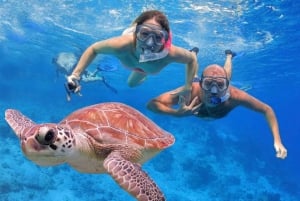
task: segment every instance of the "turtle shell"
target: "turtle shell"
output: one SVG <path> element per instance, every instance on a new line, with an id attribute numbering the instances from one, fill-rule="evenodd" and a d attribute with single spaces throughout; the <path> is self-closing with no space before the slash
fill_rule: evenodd
<path id="1" fill-rule="evenodd" d="M 172 145 L 175 140 L 171 134 L 161 128 L 140 112 L 129 106 L 121 103 L 111 102 L 103 103 L 90 106 L 80 109 L 72 113 L 60 122 L 60 124 L 68 124 L 72 129 L 76 130 L 80 129 L 81 130 L 98 142 L 102 144 L 127 144 L 131 146 L 136 146 L 137 148 L 156 149 L 163 149 Z"/>

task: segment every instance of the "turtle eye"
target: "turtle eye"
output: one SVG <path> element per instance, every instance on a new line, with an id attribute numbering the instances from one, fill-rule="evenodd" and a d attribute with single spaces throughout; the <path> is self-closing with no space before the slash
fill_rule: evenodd
<path id="1" fill-rule="evenodd" d="M 36 139 L 40 144 L 45 145 L 49 145 L 53 144 L 53 143 L 55 140 L 56 136 L 55 131 L 51 129 L 46 129 L 48 130 L 41 129 L 37 136 L 36 135 Z"/>

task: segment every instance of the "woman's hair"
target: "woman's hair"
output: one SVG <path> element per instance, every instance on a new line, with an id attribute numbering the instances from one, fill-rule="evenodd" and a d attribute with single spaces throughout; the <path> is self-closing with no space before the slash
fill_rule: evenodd
<path id="1" fill-rule="evenodd" d="M 166 16 L 161 12 L 157 10 L 149 10 L 144 12 L 139 16 L 135 19 L 133 23 L 136 23 L 136 25 L 140 25 L 144 23 L 146 20 L 154 18 L 156 22 L 158 22 L 164 30 L 165 29 L 169 34 L 170 32 L 169 22 Z"/>

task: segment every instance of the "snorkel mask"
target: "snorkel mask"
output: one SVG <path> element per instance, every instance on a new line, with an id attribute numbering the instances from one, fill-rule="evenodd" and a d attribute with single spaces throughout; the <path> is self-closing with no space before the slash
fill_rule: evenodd
<path id="1" fill-rule="evenodd" d="M 137 40 L 139 41 L 142 52 L 140 55 L 139 62 L 144 62 L 151 61 L 163 58 L 164 57 L 169 53 L 169 49 L 171 45 L 171 35 L 166 31 L 158 26 L 151 24 L 141 24 L 136 27 L 136 32 L 135 30 Z"/>
<path id="2" fill-rule="evenodd" d="M 201 80 L 200 81 L 201 88 L 207 93 L 210 93 L 211 96 L 209 98 L 209 103 L 213 105 L 217 105 L 224 102 L 229 99 L 230 95 L 229 90 L 228 92 L 229 80 L 228 81 L 227 77 L 222 77 L 206 76 L 202 76 Z"/>

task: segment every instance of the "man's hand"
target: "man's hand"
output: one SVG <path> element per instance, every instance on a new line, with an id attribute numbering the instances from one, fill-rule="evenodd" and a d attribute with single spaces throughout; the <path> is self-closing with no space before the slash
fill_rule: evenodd
<path id="1" fill-rule="evenodd" d="M 67 82 L 65 83 L 65 87 L 67 94 L 67 100 L 70 101 L 71 99 L 71 93 L 74 93 L 79 95 L 80 96 L 81 96 L 80 89 L 81 91 L 81 87 L 79 83 L 80 79 L 79 77 L 74 75 L 71 75 L 67 77 Z"/>
<path id="2" fill-rule="evenodd" d="M 198 97 L 195 97 L 188 106 L 186 103 L 186 101 L 184 96 L 179 96 L 179 100 L 178 102 L 179 108 L 177 110 L 177 115 L 180 116 L 187 116 L 195 114 L 197 112 L 201 105 L 201 103 L 197 105 L 196 103 L 198 99 Z"/>

